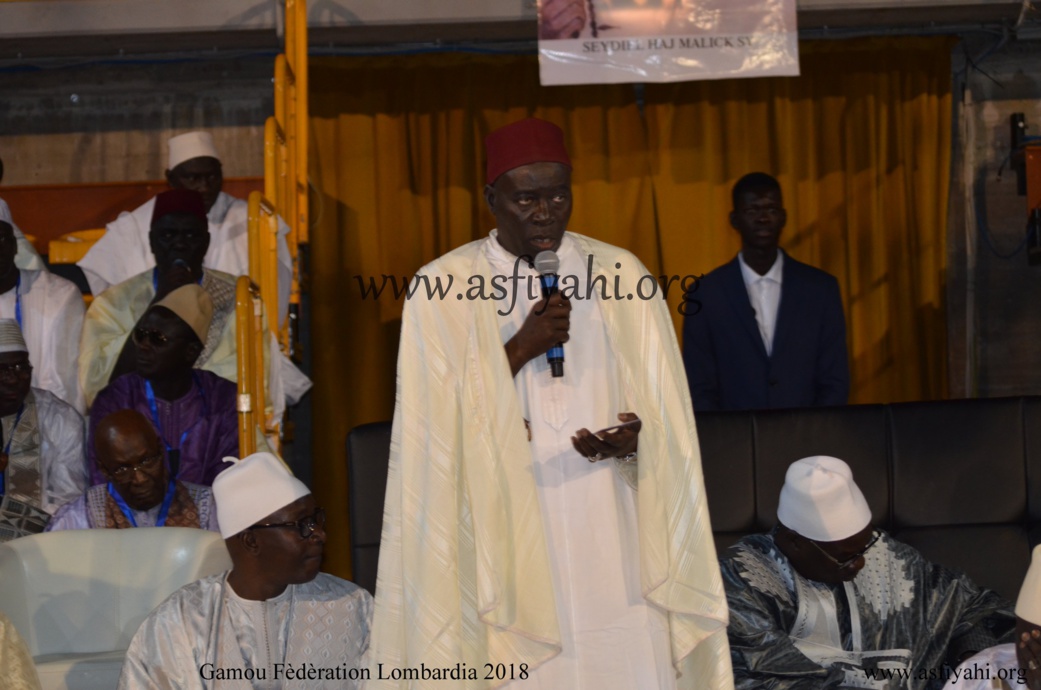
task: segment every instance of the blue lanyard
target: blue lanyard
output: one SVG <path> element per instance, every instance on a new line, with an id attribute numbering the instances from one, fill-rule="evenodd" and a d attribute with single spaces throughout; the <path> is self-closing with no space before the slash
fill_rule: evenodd
<path id="1" fill-rule="evenodd" d="M 16 292 L 15 317 L 20 330 L 22 330 L 22 313 L 20 297 L 20 288 L 21 276 L 19 271 L 16 281 Z"/>
<path id="2" fill-rule="evenodd" d="M 202 387 L 197 375 L 193 370 L 192 377 L 193 383 L 197 389 L 203 408 L 202 415 L 187 429 L 182 432 L 177 447 L 173 448 L 167 440 L 162 428 L 158 413 L 156 398 L 150 381 L 145 378 L 145 392 L 154 424 L 168 453 L 176 451 L 178 454 L 190 432 L 203 421 L 209 417 L 209 411 L 206 398 L 203 394 Z"/>
<path id="3" fill-rule="evenodd" d="M 158 293 L 158 267 L 154 267 L 153 270 L 152 280 L 154 293 Z M 196 284 L 201 285 L 203 280 L 203 276 L 202 275 L 196 280 Z M 19 316 L 19 324 L 21 323 Z M 20 281 L 20 275 L 19 278 Z"/>
<path id="4" fill-rule="evenodd" d="M 158 515 L 155 527 L 160 527 L 164 526 L 175 492 L 175 482 L 171 479 Z M 115 490 L 111 480 L 107 485 L 107 491 L 117 504 L 121 511 L 135 529 L 138 526 L 131 510 L 121 495 Z"/>
<path id="5" fill-rule="evenodd" d="M 12 426 L 11 434 L 4 447 L 3 452 L 8 458 L 8 464 L 10 461 L 10 457 L 9 453 L 15 431 L 17 428 L 25 408 L 24 403 L 23 403 L 18 412 L 14 423 Z M 0 472 L 0 496 L 5 495 L 6 483 L 6 467 L 4 472 Z"/>

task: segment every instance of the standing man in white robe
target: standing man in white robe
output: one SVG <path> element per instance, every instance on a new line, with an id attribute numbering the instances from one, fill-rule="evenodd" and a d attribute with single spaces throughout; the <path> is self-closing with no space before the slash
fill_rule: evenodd
<path id="1" fill-rule="evenodd" d="M 19 323 L 29 350 L 30 359 L 34 364 L 32 386 L 48 391 L 71 405 L 82 414 L 85 408 L 77 379 L 77 363 L 79 338 L 84 318 L 85 306 L 79 289 L 70 281 L 52 274 L 45 269 L 39 270 L 19 268 L 18 257 L 21 251 L 10 215 L 5 204 L 0 203 L 0 318 L 12 318 Z"/>
<path id="2" fill-rule="evenodd" d="M 248 203 L 221 191 L 223 181 L 222 164 L 211 134 L 207 132 L 189 132 L 169 139 L 169 168 L 165 174 L 171 188 L 196 190 L 202 195 L 206 206 L 211 242 L 203 262 L 203 266 L 236 276 L 248 274 Z M 132 211 L 124 213 L 107 225 L 106 232 L 77 264 L 84 272 L 93 294 L 97 296 L 110 286 L 120 283 L 153 267 L 155 263 L 148 240 L 155 202 L 154 198 Z M 285 237 L 289 228 L 280 219 L 278 244 L 279 280 L 279 306 L 280 324 L 286 313 L 293 271 L 292 262 Z"/>
<path id="3" fill-rule="evenodd" d="M 663 299 L 616 301 L 600 292 L 617 281 L 633 290 L 646 270 L 630 252 L 566 231 L 571 211 L 570 162 L 559 127 L 531 118 L 505 126 L 488 136 L 485 198 L 499 225 L 489 238 L 469 243 L 422 268 L 419 279 L 456 285 L 444 299 L 428 298 L 419 290 L 405 306 L 398 364 L 398 385 L 379 566 L 370 688 L 444 688 L 445 678 L 394 676 L 387 670 L 462 667 L 463 677 L 450 679 L 454 688 L 518 687 L 525 690 L 720 689 L 733 687 L 725 636 L 726 606 L 707 515 L 693 415 L 674 331 Z M 546 250 L 559 253 L 562 286 L 576 287 L 570 300 L 560 293 L 543 300 L 529 259 Z M 553 376 L 545 352 L 562 341 L 567 357 L 562 376 Z M 620 421 L 633 423 L 613 433 L 603 429 Z M 472 295 L 479 283 L 486 297 Z"/>
<path id="4" fill-rule="evenodd" d="M 20 228 L 13 221 L 9 207 L 4 199 L 0 199 L 0 218 L 11 224 L 16 238 L 18 250 L 16 257 L 16 264 L 20 269 L 37 270 L 46 270 L 46 265 L 34 247 L 28 240 Z M 4 171 L 3 162 L 0 158 L 0 182 L 2 182 Z"/>
<path id="5" fill-rule="evenodd" d="M 306 486 L 290 474 L 274 455 L 259 452 L 244 459 L 224 458 L 236 464 L 218 476 L 213 485 L 220 527 L 233 563 L 231 571 L 196 581 L 175 592 L 143 621 L 128 649 L 119 684 L 120 690 L 182 690 L 212 688 L 306 688 L 310 690 L 353 690 L 359 687 L 362 658 L 369 644 L 372 598 L 367 591 L 348 581 L 320 572 L 326 535 L 324 513 Z"/>

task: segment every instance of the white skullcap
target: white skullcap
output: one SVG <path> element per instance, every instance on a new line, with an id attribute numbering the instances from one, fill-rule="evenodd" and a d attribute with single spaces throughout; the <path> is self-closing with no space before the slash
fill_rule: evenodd
<path id="1" fill-rule="evenodd" d="M 0 320 L 0 354 L 15 352 L 28 352 L 19 323 L 14 319 L 5 318 Z"/>
<path id="2" fill-rule="evenodd" d="M 1031 562 L 1019 593 L 1015 608 L 1016 616 L 1035 625 L 1041 624 L 1041 545 L 1037 545 L 1033 550 Z"/>
<path id="3" fill-rule="evenodd" d="M 168 169 L 171 170 L 181 163 L 197 157 L 210 157 L 220 159 L 214 144 L 212 136 L 209 132 L 190 132 L 173 137 L 168 141 L 169 147 L 169 156 Z"/>
<path id="4" fill-rule="evenodd" d="M 778 507 L 778 519 L 784 526 L 811 540 L 825 542 L 838 541 L 857 534 L 871 523 L 871 512 L 861 491 L 854 481 L 849 466 L 842 460 L 828 456 L 813 456 L 796 461 L 788 468 Z"/>
<path id="5" fill-rule="evenodd" d="M 292 475 L 281 461 L 269 452 L 258 452 L 241 460 L 231 457 L 222 458 L 226 462 L 233 462 L 233 466 L 219 473 L 213 481 L 212 490 L 217 509 L 217 515 L 222 537 L 226 539 L 239 533 L 276 511 L 311 493 L 303 483 Z"/>

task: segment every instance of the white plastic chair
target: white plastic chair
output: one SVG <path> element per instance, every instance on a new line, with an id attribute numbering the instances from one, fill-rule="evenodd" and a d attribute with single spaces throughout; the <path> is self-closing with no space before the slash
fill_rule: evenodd
<path id="1" fill-rule="evenodd" d="M 44 690 L 112 690 L 116 687 L 126 650 L 140 623 L 156 606 L 183 585 L 232 567 L 225 544 L 218 533 L 199 529 L 164 527 L 160 528 L 71 530 L 35 535 L 0 544 L 0 609 L 9 617 L 25 641 L 35 662 Z"/>

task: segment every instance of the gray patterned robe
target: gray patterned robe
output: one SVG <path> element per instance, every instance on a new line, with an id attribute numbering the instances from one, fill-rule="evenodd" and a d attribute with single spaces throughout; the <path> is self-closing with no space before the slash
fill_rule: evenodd
<path id="1" fill-rule="evenodd" d="M 720 563 L 730 611 L 728 633 L 737 689 L 816 690 L 836 688 L 931 689 L 943 686 L 945 662 L 955 666 L 962 652 L 980 650 L 1011 637 L 1015 621 L 1010 604 L 991 591 L 978 588 L 968 577 L 927 561 L 918 551 L 885 535 L 865 555 L 865 566 L 852 582 L 829 586 L 800 576 L 768 535 L 751 535 L 730 548 Z"/>

